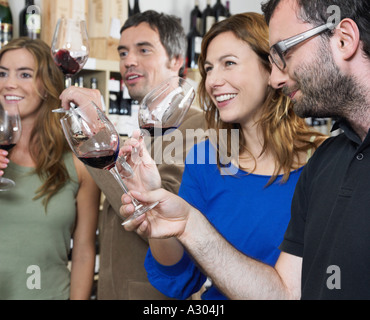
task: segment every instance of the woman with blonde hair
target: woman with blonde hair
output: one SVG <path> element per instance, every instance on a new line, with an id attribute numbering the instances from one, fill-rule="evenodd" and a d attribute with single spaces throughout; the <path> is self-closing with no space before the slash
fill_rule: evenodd
<path id="1" fill-rule="evenodd" d="M 204 107 L 208 126 L 213 135 L 207 140 L 194 146 L 187 158 L 179 196 L 205 215 L 212 225 L 234 246 L 245 254 L 270 265 L 274 265 L 280 253 L 278 247 L 281 243 L 290 218 L 290 207 L 296 183 L 312 151 L 326 138 L 308 127 L 304 120 L 294 114 L 291 101 L 279 90 L 274 89 L 268 84 L 271 68 L 269 60 L 268 28 L 262 15 L 253 12 L 235 15 L 214 25 L 203 39 L 199 65 L 201 80 L 199 87 L 200 105 Z M 150 246 L 145 263 L 149 279 L 154 286 L 163 293 L 174 298 L 185 299 L 199 290 L 206 281 L 206 277 L 189 256 L 182 245 L 175 238 L 163 240 L 150 239 Z M 223 299 L 227 298 L 214 286 L 210 285 L 202 295 L 202 299 Z M 152 215 L 163 218 L 167 213 L 169 197 L 164 197 L 158 206 L 153 209 Z M 150 233 L 149 226 L 143 224 L 139 231 L 143 234 Z M 129 205 L 125 205 L 121 212 L 129 213 L 133 207 Z M 126 229 L 134 229 L 133 225 L 128 225 Z M 233 152 L 237 143 L 238 153 Z M 125 203 L 129 203 L 128 198 L 124 198 Z"/>
<path id="2" fill-rule="evenodd" d="M 0 97 L 3 103 L 12 104 L 17 103 L 20 111 L 22 127 L 22 134 L 18 143 L 9 153 L 0 149 L 0 175 L 5 174 L 16 183 L 15 187 L 8 191 L 0 193 L 0 257 L 0 299 L 90 299 L 93 280 L 95 257 L 95 240 L 100 191 L 84 166 L 71 152 L 62 131 L 59 115 L 52 112 L 60 103 L 59 97 L 64 88 L 63 75 L 51 58 L 50 48 L 43 41 L 20 38 L 12 41 L 0 51 Z M 72 268 L 70 273 L 68 266 L 68 255 L 70 251 L 71 238 L 73 238 Z"/>

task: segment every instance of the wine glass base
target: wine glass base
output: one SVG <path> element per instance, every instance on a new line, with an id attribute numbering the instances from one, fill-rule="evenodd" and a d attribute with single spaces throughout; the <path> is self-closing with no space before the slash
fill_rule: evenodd
<path id="1" fill-rule="evenodd" d="M 3 191 L 7 191 L 15 187 L 15 182 L 9 179 L 4 178 L 0 178 L 0 192 Z"/>
<path id="2" fill-rule="evenodd" d="M 131 216 L 124 220 L 124 222 L 122 223 L 122 227 L 123 226 L 133 220 L 137 218 L 148 211 L 154 208 L 159 202 L 158 201 L 154 203 L 149 205 L 143 205 L 139 206 Z"/>

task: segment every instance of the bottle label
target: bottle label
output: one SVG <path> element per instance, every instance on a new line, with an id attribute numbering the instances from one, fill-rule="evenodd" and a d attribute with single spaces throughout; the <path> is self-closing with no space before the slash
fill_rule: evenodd
<path id="1" fill-rule="evenodd" d="M 27 29 L 35 33 L 39 34 L 41 30 L 41 22 L 40 9 L 38 6 L 32 5 L 27 7 L 26 16 L 26 23 Z"/>
<path id="2" fill-rule="evenodd" d="M 194 51 L 196 54 L 200 54 L 201 52 L 202 37 L 195 37 L 194 44 Z"/>
<path id="3" fill-rule="evenodd" d="M 6 44 L 12 40 L 12 25 L 7 23 L 1 23 L 0 21 L 0 48 L 1 48 L 6 45 Z"/>
<path id="4" fill-rule="evenodd" d="M 214 16 L 207 16 L 206 19 L 206 28 L 205 32 L 207 33 L 211 28 L 216 21 Z"/>
<path id="5" fill-rule="evenodd" d="M 198 17 L 196 20 L 196 26 L 197 30 L 201 35 L 202 29 L 202 19 Z"/>

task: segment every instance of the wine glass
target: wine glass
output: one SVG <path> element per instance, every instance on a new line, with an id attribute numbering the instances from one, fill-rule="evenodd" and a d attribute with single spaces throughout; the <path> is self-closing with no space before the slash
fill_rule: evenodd
<path id="1" fill-rule="evenodd" d="M 108 170 L 114 177 L 125 193 L 129 193 L 117 169 L 116 162 L 119 151 L 120 138 L 118 133 L 103 111 L 102 111 L 92 102 L 74 109 L 67 110 L 65 115 L 61 120 L 63 131 L 71 149 L 80 160 L 87 165 L 96 168 Z M 156 206 L 158 202 L 152 204 L 144 205 L 140 203 L 131 196 L 133 205 L 135 206 L 135 215 L 139 216 Z"/>
<path id="2" fill-rule="evenodd" d="M 195 97 L 195 91 L 191 84 L 186 80 L 178 76 L 174 76 L 166 80 L 146 95 L 140 105 L 138 116 L 138 120 L 141 131 L 141 135 L 146 135 L 155 136 L 167 134 L 178 128 L 181 124 Z"/>
<path id="3" fill-rule="evenodd" d="M 21 121 L 18 106 L 17 104 L 10 104 L 0 103 L 0 149 L 4 150 L 9 151 L 15 146 L 19 139 L 21 135 Z M 15 186 L 15 182 L 11 180 L 6 178 L 0 177 L 0 191 L 7 191 Z"/>
<path id="4" fill-rule="evenodd" d="M 89 52 L 88 33 L 87 35 L 86 22 L 83 20 L 79 20 L 62 18 L 58 20 L 51 46 L 51 51 L 54 61 L 64 74 L 66 79 L 66 87 L 71 86 L 72 80 L 72 76 L 76 75 L 83 67 L 88 59 Z"/>
<path id="5" fill-rule="evenodd" d="M 186 80 L 178 76 L 173 76 L 160 84 L 146 95 L 140 105 L 138 115 L 138 122 L 141 130 L 139 139 L 143 139 L 145 136 L 149 136 L 153 137 L 168 134 L 180 126 L 195 97 L 195 91 L 191 84 Z M 134 148 L 131 157 L 133 162 L 136 163 L 138 158 L 138 150 Z M 124 167 L 127 168 L 128 164 Z"/>

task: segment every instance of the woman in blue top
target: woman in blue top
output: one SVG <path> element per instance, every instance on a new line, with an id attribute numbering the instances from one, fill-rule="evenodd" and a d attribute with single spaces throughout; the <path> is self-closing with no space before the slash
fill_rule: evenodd
<path id="1" fill-rule="evenodd" d="M 325 137 L 310 129 L 305 122 L 294 114 L 290 100 L 269 86 L 269 77 L 271 70 L 269 59 L 268 28 L 262 15 L 255 13 L 237 14 L 214 25 L 203 39 L 199 65 L 201 80 L 199 87 L 200 105 L 204 107 L 206 119 L 209 127 L 209 139 L 195 146 L 187 157 L 183 178 L 179 193 L 181 197 L 204 214 L 214 227 L 233 245 L 245 254 L 270 265 L 274 266 L 280 252 L 278 248 L 290 219 L 290 205 L 296 183 L 311 150 L 315 150 Z M 154 286 L 163 293 L 174 298 L 185 299 L 200 290 L 207 278 L 175 238 L 163 240 L 150 239 L 150 246 L 145 263 L 149 279 Z M 223 299 L 227 298 L 212 285 L 202 295 L 202 299 Z M 129 205 L 123 208 L 123 212 L 128 212 L 133 208 Z M 160 205 L 152 210 L 160 212 Z M 126 229 L 134 228 L 129 225 Z"/>

